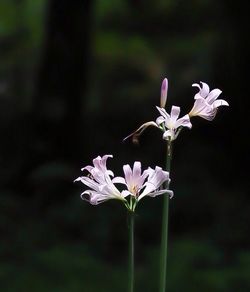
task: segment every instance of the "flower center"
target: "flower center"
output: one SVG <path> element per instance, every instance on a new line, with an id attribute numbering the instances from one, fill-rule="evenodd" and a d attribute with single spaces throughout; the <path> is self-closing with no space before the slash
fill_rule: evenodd
<path id="1" fill-rule="evenodd" d="M 138 186 L 136 185 L 132 185 L 130 188 L 130 192 L 136 197 L 138 194 Z"/>

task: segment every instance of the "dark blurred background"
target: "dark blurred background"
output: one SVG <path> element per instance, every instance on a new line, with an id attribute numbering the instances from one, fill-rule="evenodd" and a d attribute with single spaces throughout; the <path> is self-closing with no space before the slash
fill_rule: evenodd
<path id="1" fill-rule="evenodd" d="M 113 154 L 114 158 L 108 164 L 118 175 L 122 175 L 122 165 L 139 159 L 145 167 L 157 165 L 164 166 L 165 147 L 160 131 L 151 128 L 140 138 L 140 145 L 133 145 L 130 140 L 122 144 L 122 139 L 144 122 L 155 119 L 158 115 L 155 108 L 159 103 L 161 81 L 166 76 L 169 80 L 168 111 L 173 104 L 181 106 L 183 115 L 191 109 L 196 91 L 190 84 L 201 80 L 224 91 L 221 96 L 230 103 L 230 108 L 222 107 L 213 123 L 197 118 L 192 120 L 193 129 L 183 131 L 175 143 L 171 178 L 175 196 L 171 201 L 168 273 L 168 291 L 250 291 L 250 243 L 249 220 L 250 209 L 249 190 L 249 147 L 248 136 L 249 98 L 248 61 L 249 47 L 247 5 L 245 1 L 185 0 L 74 0 L 0 0 L 0 196 L 1 255 L 0 272 L 1 291 L 69 292 L 84 291 L 126 291 L 127 229 L 126 210 L 119 202 L 111 201 L 95 207 L 81 200 L 79 196 L 84 187 L 72 181 L 81 174 L 80 168 L 90 163 L 96 155 Z M 136 220 L 136 291 L 156 291 L 159 271 L 158 252 L 160 238 L 162 197 L 145 199 L 138 208 Z"/>

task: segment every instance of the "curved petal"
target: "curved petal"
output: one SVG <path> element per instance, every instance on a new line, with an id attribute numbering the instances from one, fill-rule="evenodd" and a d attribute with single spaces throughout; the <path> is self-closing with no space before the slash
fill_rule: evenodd
<path id="1" fill-rule="evenodd" d="M 181 118 L 177 120 L 175 125 L 176 129 L 181 126 L 184 127 L 188 127 L 190 130 L 192 127 L 192 125 L 190 121 L 189 115 L 186 115 Z"/>
<path id="2" fill-rule="evenodd" d="M 201 88 L 199 84 L 198 83 L 194 83 L 193 85 L 192 83 L 192 87 L 198 87 L 200 91 L 201 89 Z"/>
<path id="3" fill-rule="evenodd" d="M 147 194 L 147 196 L 153 197 L 164 194 L 168 194 L 170 196 L 170 200 L 172 198 L 174 194 L 173 191 L 166 189 L 162 190 L 160 190 Z M 142 199 L 144 196 L 139 195 L 141 196 L 138 197 L 138 201 Z"/>
<path id="4" fill-rule="evenodd" d="M 159 116 L 156 120 L 156 124 L 159 125 L 163 123 L 164 123 L 165 120 L 163 116 Z"/>
<path id="5" fill-rule="evenodd" d="M 199 82 L 202 84 L 202 87 L 200 91 L 200 95 L 204 98 L 208 96 L 207 95 L 209 94 L 210 89 L 207 83 L 203 82 Z"/>
<path id="6" fill-rule="evenodd" d="M 91 166 L 87 166 L 82 168 L 81 167 L 81 171 L 87 170 L 87 171 L 91 173 L 91 170 L 95 167 Z"/>
<path id="7" fill-rule="evenodd" d="M 215 108 L 217 108 L 221 106 L 229 106 L 229 105 L 225 100 L 221 99 L 214 101 L 213 106 Z"/>
<path id="8" fill-rule="evenodd" d="M 189 113 L 188 115 L 191 117 L 194 116 L 196 116 L 205 111 L 207 111 L 208 108 L 211 109 L 211 106 L 207 104 L 206 100 L 204 99 L 196 99 L 194 103 L 193 107 Z"/>
<path id="9" fill-rule="evenodd" d="M 126 182 L 124 178 L 122 177 L 116 177 L 112 179 L 112 183 L 116 183 L 125 184 L 126 186 Z"/>
<path id="10" fill-rule="evenodd" d="M 96 182 L 92 179 L 88 177 L 80 177 L 75 180 L 76 181 L 80 181 L 85 185 L 90 188 L 96 191 L 99 191 L 99 186 L 97 182 Z"/>
<path id="11" fill-rule="evenodd" d="M 158 189 L 164 182 L 169 180 L 169 173 L 165 171 L 163 171 L 161 167 L 156 166 L 155 169 L 156 170 L 149 169 L 149 175 L 147 180 L 144 185 L 145 187 L 143 191 L 139 197 L 141 198 L 149 194 L 158 190 Z"/>
<path id="12" fill-rule="evenodd" d="M 102 195 L 97 192 L 92 191 L 88 190 L 86 191 L 84 191 L 80 196 L 82 199 L 88 202 L 93 205 L 97 205 L 106 201 L 110 199 L 110 198 L 107 197 Z"/>
<path id="13" fill-rule="evenodd" d="M 170 117 L 170 116 L 166 111 L 165 109 L 157 106 L 156 107 L 159 112 L 165 119 L 169 119 Z"/>
<path id="14" fill-rule="evenodd" d="M 170 136 L 171 140 L 173 136 L 173 131 L 172 130 L 168 130 L 164 132 L 163 135 L 163 139 L 167 140 Z"/>
<path id="15" fill-rule="evenodd" d="M 133 194 L 127 190 L 123 190 L 121 193 L 123 197 L 124 198 L 130 195 L 134 196 L 133 195 Z"/>
<path id="16" fill-rule="evenodd" d="M 151 122 L 147 122 L 142 125 L 136 130 L 132 133 L 123 139 L 123 141 L 127 140 L 128 138 L 132 137 L 134 143 L 138 143 L 138 137 L 145 131 L 147 127 L 152 126 L 158 127 L 158 125 L 153 121 L 149 121 Z"/>
<path id="17" fill-rule="evenodd" d="M 208 102 L 211 106 L 212 104 L 218 97 L 222 92 L 220 89 L 213 89 L 208 95 L 206 99 L 207 103 Z"/>
<path id="18" fill-rule="evenodd" d="M 93 163 L 94 167 L 100 170 L 106 170 L 106 162 L 109 157 L 111 158 L 114 156 L 110 155 L 105 155 L 102 157 L 99 156 L 94 159 L 93 158 Z"/>

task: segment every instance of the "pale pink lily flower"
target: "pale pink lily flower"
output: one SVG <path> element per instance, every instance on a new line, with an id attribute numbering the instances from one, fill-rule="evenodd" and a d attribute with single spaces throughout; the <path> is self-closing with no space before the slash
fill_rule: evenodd
<path id="1" fill-rule="evenodd" d="M 157 107 L 158 111 L 160 112 L 161 116 L 157 118 L 156 122 L 158 126 L 162 128 L 162 130 L 164 130 L 163 138 L 171 141 L 176 139 L 178 135 L 180 130 L 182 127 L 186 127 L 190 129 L 192 128 L 192 125 L 190 121 L 189 115 L 186 115 L 179 119 L 178 119 L 180 112 L 180 107 L 174 106 L 172 106 L 170 115 L 168 114 L 164 108 Z"/>
<path id="2" fill-rule="evenodd" d="M 74 181 L 80 181 L 89 188 L 81 194 L 81 198 L 88 201 L 91 205 L 96 205 L 111 199 L 122 200 L 126 207 L 133 212 L 137 204 L 143 197 L 148 196 L 154 197 L 158 195 L 166 193 L 171 197 L 173 196 L 173 192 L 167 189 L 159 189 L 165 181 L 168 186 L 170 181 L 168 172 L 164 171 L 159 167 L 155 167 L 155 169 L 149 168 L 142 173 L 141 168 L 141 163 L 136 161 L 134 164 L 133 169 L 128 165 L 123 165 L 124 177 L 116 177 L 112 179 L 113 175 L 113 172 L 107 169 L 106 164 L 107 158 L 112 157 L 112 155 L 105 155 L 102 157 L 99 156 L 93 160 L 93 166 L 87 166 L 81 169 L 89 172 L 89 176 L 81 176 Z M 114 185 L 118 183 L 126 185 L 126 189 L 121 191 Z M 130 203 L 127 199 L 128 195 L 134 199 Z"/>
<path id="3" fill-rule="evenodd" d="M 150 167 L 142 172 L 141 169 L 141 163 L 137 161 L 133 164 L 133 170 L 128 164 L 123 166 L 124 177 L 118 177 L 114 178 L 114 182 L 120 183 L 126 185 L 127 189 L 123 192 L 135 198 L 138 203 L 141 199 L 146 196 L 154 197 L 163 194 L 167 194 L 171 197 L 173 196 L 173 192 L 167 189 L 159 189 L 166 181 L 169 185 L 170 180 L 168 171 L 163 171 L 161 167 L 156 166 L 155 169 L 150 168 Z"/>
<path id="4" fill-rule="evenodd" d="M 105 155 L 102 157 L 99 156 L 93 160 L 93 166 L 87 166 L 81 169 L 83 171 L 85 170 L 89 172 L 89 175 L 85 176 L 78 177 L 75 181 L 80 181 L 90 189 L 85 191 L 81 194 L 81 198 L 89 202 L 90 204 L 95 205 L 106 201 L 110 199 L 115 199 L 123 201 L 126 201 L 125 196 L 126 198 L 127 194 L 118 190 L 114 184 L 111 178 L 114 176 L 112 171 L 108 170 L 107 171 L 106 162 L 109 157 L 114 157 L 111 155 Z"/>
<path id="5" fill-rule="evenodd" d="M 210 91 L 208 84 L 204 83 L 205 82 L 201 82 L 201 87 L 200 85 L 196 83 L 191 86 L 195 87 L 199 87 L 199 92 L 194 96 L 195 101 L 194 105 L 189 114 L 190 117 L 197 116 L 199 116 L 205 119 L 210 121 L 214 119 L 216 115 L 219 106 L 229 106 L 229 105 L 225 100 L 221 99 L 217 99 L 218 97 L 222 92 L 220 89 L 214 89 Z"/>

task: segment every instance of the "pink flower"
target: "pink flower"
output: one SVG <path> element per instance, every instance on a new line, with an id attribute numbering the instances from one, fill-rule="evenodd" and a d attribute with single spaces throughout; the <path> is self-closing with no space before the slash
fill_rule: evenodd
<path id="1" fill-rule="evenodd" d="M 182 128 L 185 127 L 191 128 L 192 126 L 189 115 L 186 115 L 179 119 L 178 119 L 180 112 L 180 107 L 172 106 L 170 115 L 166 112 L 165 107 L 167 99 L 168 87 L 168 79 L 164 78 L 161 88 L 161 92 L 160 107 L 156 107 L 159 112 L 160 112 L 161 116 L 156 119 L 156 122 L 152 121 L 147 122 L 143 124 L 131 134 L 127 136 L 124 140 L 128 139 L 132 136 L 133 142 L 138 143 L 138 138 L 149 126 L 153 126 L 159 128 L 163 133 L 163 139 L 172 141 L 176 139 Z"/>
<path id="2" fill-rule="evenodd" d="M 197 116 L 199 116 L 205 119 L 210 121 L 214 119 L 216 115 L 219 106 L 229 106 L 229 105 L 225 100 L 221 99 L 217 99 L 220 94 L 222 93 L 222 91 L 218 89 L 213 89 L 211 92 L 207 83 L 201 82 L 202 87 L 198 84 L 196 83 L 191 86 L 195 87 L 199 87 L 199 92 L 194 96 L 195 101 L 194 105 L 189 114 L 190 117 Z"/>
<path id="3" fill-rule="evenodd" d="M 178 119 L 180 112 L 180 107 L 174 106 L 173 105 L 171 111 L 170 115 L 167 113 L 165 109 L 157 107 L 158 111 L 160 112 L 161 116 L 157 118 L 156 122 L 159 127 L 161 127 L 164 132 L 163 137 L 163 138 L 167 140 L 171 140 L 171 141 L 176 139 L 179 133 L 179 130 L 183 127 L 188 127 L 190 130 L 192 127 L 192 123 L 191 125 L 190 119 L 188 115 L 183 116 L 182 118 Z"/>
<path id="4" fill-rule="evenodd" d="M 116 199 L 122 201 L 129 210 L 134 211 L 137 204 L 143 197 L 148 196 L 154 197 L 161 194 L 168 193 L 172 198 L 173 192 L 167 189 L 159 189 L 165 181 L 168 186 L 170 181 L 169 177 L 169 173 L 156 166 L 155 169 L 149 168 L 141 172 L 141 163 L 137 161 L 133 164 L 133 169 L 128 165 L 123 165 L 124 177 L 116 177 L 112 179 L 113 175 L 113 172 L 107 169 L 106 164 L 107 158 L 113 155 L 105 155 L 102 157 L 99 156 L 93 160 L 93 166 L 87 166 L 81 169 L 84 171 L 88 171 L 90 175 L 78 177 L 75 181 L 80 181 L 89 188 L 81 194 L 81 198 L 88 201 L 90 204 L 95 205 L 106 201 L 110 199 Z M 121 191 L 114 184 L 123 184 L 126 188 Z M 130 201 L 126 200 L 130 196 Z"/>
<path id="5" fill-rule="evenodd" d="M 149 168 L 143 171 L 142 174 L 141 167 L 141 162 L 136 161 L 133 166 L 133 170 L 128 164 L 123 166 L 124 176 L 126 177 L 118 177 L 114 179 L 115 182 L 123 184 L 128 188 L 124 191 L 127 195 L 131 195 L 139 202 L 143 197 L 147 196 L 154 197 L 161 194 L 168 193 L 172 198 L 173 192 L 169 190 L 165 189 L 158 189 L 166 182 L 170 183 L 169 174 L 167 171 L 163 171 L 160 167 L 156 166 L 155 169 Z"/>
<path id="6" fill-rule="evenodd" d="M 111 155 L 105 155 L 102 157 L 99 156 L 93 160 L 93 166 L 87 166 L 81 169 L 82 171 L 87 170 L 90 175 L 78 177 L 75 181 L 80 181 L 90 189 L 85 191 L 81 194 L 81 198 L 87 201 L 93 205 L 97 205 L 98 204 L 106 201 L 110 199 L 115 199 L 123 201 L 126 201 L 125 198 L 127 194 L 125 194 L 119 191 L 114 184 L 111 178 L 114 176 L 112 171 L 108 170 L 107 171 L 106 162 L 109 157 L 114 157 Z"/>

